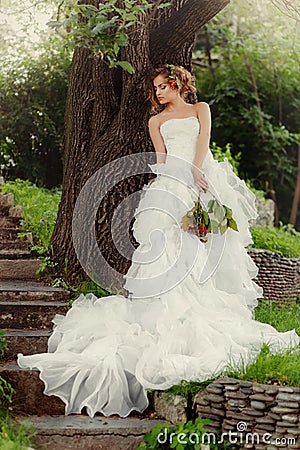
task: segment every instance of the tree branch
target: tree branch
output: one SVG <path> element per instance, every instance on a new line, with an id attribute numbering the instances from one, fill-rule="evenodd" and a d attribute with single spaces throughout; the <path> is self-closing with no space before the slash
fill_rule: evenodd
<path id="1" fill-rule="evenodd" d="M 293 19 L 297 21 L 299 21 L 300 17 L 300 8 L 296 1 L 294 0 L 271 0 L 272 4 L 281 12 L 288 17 Z"/>
<path id="2" fill-rule="evenodd" d="M 173 53 L 182 48 L 187 41 L 194 39 L 195 35 L 199 30 L 204 25 L 227 5 L 231 0 L 188 0 L 179 10 L 175 11 L 165 23 L 152 31 L 150 39 L 150 46 L 152 55 L 154 60 L 156 59 L 155 55 L 159 55 L 159 60 L 161 61 L 165 59 L 170 52 Z"/>

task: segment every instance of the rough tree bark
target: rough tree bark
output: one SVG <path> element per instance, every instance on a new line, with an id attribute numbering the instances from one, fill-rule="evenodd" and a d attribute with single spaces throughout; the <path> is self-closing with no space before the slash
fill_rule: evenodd
<path id="1" fill-rule="evenodd" d="M 144 26 L 138 25 L 130 33 L 129 45 L 122 49 L 121 59 L 129 61 L 135 70 L 133 76 L 116 68 L 112 70 L 100 59 L 91 59 L 89 49 L 79 48 L 75 50 L 70 74 L 65 119 L 63 191 L 56 224 L 52 238 L 54 257 L 60 270 L 65 269 L 65 277 L 72 282 L 79 276 L 83 276 L 83 271 L 74 251 L 72 239 L 72 217 L 76 199 L 87 180 L 100 168 L 125 155 L 144 152 L 153 152 L 148 133 L 147 122 L 149 114 L 149 106 L 144 81 L 151 68 L 163 63 L 180 64 L 191 70 L 191 56 L 196 33 L 206 23 L 228 4 L 230 0 L 171 0 L 171 5 L 163 9 L 153 8 L 143 18 Z M 113 243 L 110 231 L 110 224 L 114 210 L 121 201 L 133 192 L 139 190 L 150 179 L 150 175 L 129 178 L 118 184 L 115 189 L 106 196 L 99 206 L 96 224 L 99 248 L 108 263 L 120 273 L 119 279 L 113 282 L 115 288 L 122 289 L 122 274 L 128 270 L 130 259 L 124 257 L 115 249 L 123 246 L 125 217 L 133 217 L 133 211 L 123 207 L 122 214 L 118 217 L 117 230 Z M 84 242 L 85 236 L 82 236 L 84 246 L 89 252 L 89 242 Z M 97 4 L 97 0 L 85 0 L 84 3 Z M 112 286 L 112 280 L 108 280 L 105 288 Z M 132 236 L 132 245 L 137 246 Z M 154 152 L 152 162 L 156 162 Z"/>
<path id="2" fill-rule="evenodd" d="M 300 198 L 300 143 L 299 141 L 298 148 L 298 159 L 297 170 L 296 183 L 293 198 L 292 207 L 290 216 L 289 221 L 289 223 L 295 226 L 296 226 L 296 224 L 298 209 Z"/>

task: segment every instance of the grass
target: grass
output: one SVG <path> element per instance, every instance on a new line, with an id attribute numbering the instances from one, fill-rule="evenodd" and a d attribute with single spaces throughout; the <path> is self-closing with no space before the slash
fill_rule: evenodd
<path id="1" fill-rule="evenodd" d="M 80 294 L 84 294 L 85 295 L 89 293 L 90 293 L 94 294 L 97 298 L 113 295 L 113 293 L 109 291 L 102 288 L 93 281 L 91 280 L 81 280 L 75 287 L 65 286 L 68 289 L 73 291 L 74 293 L 73 297 L 69 300 L 69 306 L 71 306 L 75 299 L 77 299 Z"/>
<path id="2" fill-rule="evenodd" d="M 6 332 L 5 331 L 5 330 L 0 329 L 0 359 L 2 358 L 4 354 L 7 347 L 8 343 L 7 339 L 4 337 Z"/>
<path id="3" fill-rule="evenodd" d="M 7 415 L 0 418 L 0 450 L 25 450 L 32 447 L 32 439 L 35 434 L 32 427 L 25 424 L 18 425 L 12 418 Z"/>
<path id="4" fill-rule="evenodd" d="M 103 297 L 108 296 L 113 294 L 109 291 L 102 288 L 94 282 L 90 280 L 82 280 L 76 287 L 76 292 L 77 294 L 84 293 L 82 294 L 92 293 L 98 297 Z"/>
<path id="5" fill-rule="evenodd" d="M 300 347 L 271 355 L 268 345 L 264 344 L 255 362 L 248 365 L 242 365 L 239 367 L 230 366 L 221 374 L 223 375 L 242 380 L 253 381 L 264 384 L 275 384 L 289 386 L 300 387 Z M 300 336 L 300 304 L 296 304 L 279 306 L 267 301 L 261 300 L 255 311 L 255 316 L 256 320 L 272 325 L 279 331 L 283 332 L 294 329 Z M 166 391 L 172 395 L 181 395 L 188 400 L 220 376 L 219 375 L 204 382 L 199 382 L 195 381 L 191 382 L 183 381 L 179 384 L 170 388 Z"/>
<path id="6" fill-rule="evenodd" d="M 253 241 L 252 247 L 270 250 L 274 252 L 282 255 L 288 257 L 300 257 L 300 232 L 296 231 L 291 225 L 282 225 L 279 228 L 271 226 L 267 227 L 255 227 L 251 228 L 251 232 Z"/>
<path id="7" fill-rule="evenodd" d="M 239 368 L 233 367 L 228 367 L 224 374 L 230 377 L 242 380 L 253 381 L 264 384 L 274 384 L 278 385 L 300 387 L 300 375 L 299 371 L 300 359 L 300 346 L 296 349 L 286 351 L 282 353 L 271 354 L 268 345 L 264 344 L 259 355 L 254 363 Z"/>
<path id="8" fill-rule="evenodd" d="M 32 232 L 34 243 L 40 247 L 40 253 L 46 252 L 50 247 L 50 241 L 57 215 L 58 206 L 61 196 L 61 190 L 57 189 L 49 190 L 49 189 L 37 187 L 35 184 L 28 181 L 18 179 L 12 182 L 7 181 L 5 185 L 1 186 L 1 191 L 13 193 L 15 198 L 15 204 L 25 207 L 23 212 L 25 218 L 21 223 L 23 231 L 23 235 L 28 232 Z"/>
<path id="9" fill-rule="evenodd" d="M 294 328 L 299 336 L 300 334 L 300 304 L 296 303 L 284 305 L 284 304 L 280 306 L 276 304 L 265 300 L 261 300 L 255 310 L 255 319 L 261 322 L 268 323 L 273 326 L 279 331 L 282 332 L 290 330 Z"/>

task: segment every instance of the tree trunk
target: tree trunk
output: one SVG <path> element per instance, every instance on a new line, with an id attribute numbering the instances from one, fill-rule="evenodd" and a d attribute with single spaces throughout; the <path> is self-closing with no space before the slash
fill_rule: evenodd
<path id="1" fill-rule="evenodd" d="M 84 275 L 83 270 L 102 287 L 111 291 L 122 290 L 122 276 L 128 269 L 133 250 L 137 245 L 130 231 L 134 218 L 133 214 L 140 198 L 136 194 L 131 201 L 126 201 L 146 183 L 150 181 L 148 163 L 155 163 L 156 159 L 148 133 L 149 105 L 144 81 L 151 68 L 163 63 L 180 64 L 191 70 L 192 49 L 197 30 L 228 4 L 230 0 L 173 0 L 168 8 L 150 10 L 143 19 L 145 26 L 139 25 L 131 32 L 128 45 L 122 49 L 121 59 L 129 61 L 135 70 L 133 76 L 118 69 L 110 69 L 102 59 L 91 59 L 89 49 L 79 48 L 75 49 L 70 75 L 65 118 L 63 190 L 58 216 L 52 239 L 55 260 L 66 279 L 71 282 Z M 88 180 L 93 181 L 86 190 L 80 192 Z M 108 183 L 119 181 L 114 187 L 109 188 Z M 86 0 L 85 3 L 95 4 L 95 0 Z M 121 159 L 130 154 L 133 159 Z M 114 166 L 109 169 L 107 165 L 112 162 Z M 141 153 L 140 158 L 135 158 L 136 153 Z"/>
<path id="2" fill-rule="evenodd" d="M 300 198 L 300 143 L 299 141 L 298 148 L 298 162 L 297 173 L 296 182 L 293 199 L 292 207 L 290 216 L 289 223 L 295 226 L 296 224 L 298 209 Z"/>

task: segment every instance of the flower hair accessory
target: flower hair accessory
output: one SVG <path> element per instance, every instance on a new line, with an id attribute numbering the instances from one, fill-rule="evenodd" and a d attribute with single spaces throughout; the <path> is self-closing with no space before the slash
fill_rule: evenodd
<path id="1" fill-rule="evenodd" d="M 166 78 L 167 83 L 169 84 L 170 88 L 174 90 L 176 89 L 180 89 L 181 85 L 179 78 L 176 74 L 176 69 L 174 65 L 172 64 L 166 64 L 166 68 L 170 71 L 170 75 Z"/>
<path id="2" fill-rule="evenodd" d="M 183 216 L 181 220 L 181 228 L 185 231 L 194 234 L 199 238 L 201 242 L 207 242 L 208 237 L 207 234 L 211 232 L 215 234 L 219 233 L 224 234 L 228 228 L 238 231 L 237 223 L 232 216 L 232 210 L 227 206 L 219 202 L 215 197 L 208 202 L 208 209 L 206 212 L 202 207 L 199 195 L 194 207 Z"/>

